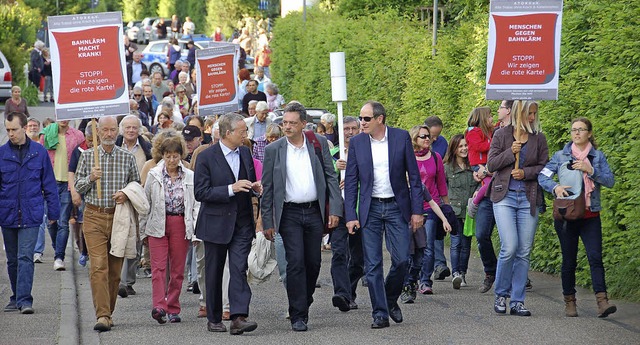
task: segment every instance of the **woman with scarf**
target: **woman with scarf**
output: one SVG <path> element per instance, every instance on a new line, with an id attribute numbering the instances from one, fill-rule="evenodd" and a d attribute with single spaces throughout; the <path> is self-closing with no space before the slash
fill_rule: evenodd
<path id="1" fill-rule="evenodd" d="M 601 185 L 610 188 L 614 186 L 614 176 L 602 151 L 597 150 L 593 133 L 592 123 L 586 118 L 580 117 L 572 121 L 571 128 L 571 137 L 572 141 L 565 145 L 563 149 L 555 153 L 552 158 L 538 176 L 538 181 L 545 191 L 553 194 L 554 198 L 565 197 L 579 190 L 581 186 L 572 186 L 557 182 L 552 179 L 553 175 L 564 169 L 579 171 L 584 192 L 586 210 L 583 218 L 575 220 L 554 220 L 554 226 L 558 236 L 562 253 L 562 265 L 561 272 L 562 286 L 565 304 L 565 316 L 570 317 L 578 316 L 576 306 L 575 290 L 578 244 L 578 239 L 582 239 L 590 267 L 592 286 L 595 293 L 598 309 L 598 317 L 606 317 L 617 310 L 616 306 L 609 303 L 606 289 L 605 276 L 602 257 L 602 229 L 600 215 L 601 208 L 600 191 Z"/>

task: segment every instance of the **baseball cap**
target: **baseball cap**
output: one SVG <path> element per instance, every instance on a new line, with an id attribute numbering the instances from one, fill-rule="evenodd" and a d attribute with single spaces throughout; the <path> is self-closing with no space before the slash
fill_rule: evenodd
<path id="1" fill-rule="evenodd" d="M 201 132 L 199 128 L 195 126 L 191 125 L 188 125 L 183 128 L 182 133 L 183 136 L 186 141 L 190 141 L 197 137 L 201 137 Z"/>

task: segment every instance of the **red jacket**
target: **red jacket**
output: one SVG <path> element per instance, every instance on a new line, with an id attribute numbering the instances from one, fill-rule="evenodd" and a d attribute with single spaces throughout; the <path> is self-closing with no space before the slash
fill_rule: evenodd
<path id="1" fill-rule="evenodd" d="M 476 166 L 480 164 L 486 164 L 491 142 L 491 134 L 489 137 L 485 136 L 481 129 L 478 127 L 469 127 L 465 135 L 465 139 L 467 143 L 468 147 L 468 155 L 469 161 L 471 166 Z"/>

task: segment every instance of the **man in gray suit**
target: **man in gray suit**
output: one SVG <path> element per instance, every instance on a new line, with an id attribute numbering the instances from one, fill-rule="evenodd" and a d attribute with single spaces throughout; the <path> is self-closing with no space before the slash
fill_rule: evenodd
<path id="1" fill-rule="evenodd" d="M 265 150 L 262 181 L 263 185 L 263 194 L 261 206 L 264 234 L 267 239 L 272 240 L 276 229 L 283 238 L 287 262 L 287 292 L 289 304 L 289 313 L 293 331 L 307 331 L 309 305 L 313 302 L 313 295 L 321 264 L 320 244 L 323 232 L 326 214 L 325 204 L 328 198 L 329 204 L 328 228 L 336 227 L 343 211 L 337 176 L 326 138 L 312 134 L 315 140 L 309 140 L 303 133 L 307 120 L 306 110 L 300 103 L 293 103 L 285 107 L 282 125 L 286 136 L 267 146 Z M 316 151 L 313 141 L 320 143 L 320 148 Z"/>

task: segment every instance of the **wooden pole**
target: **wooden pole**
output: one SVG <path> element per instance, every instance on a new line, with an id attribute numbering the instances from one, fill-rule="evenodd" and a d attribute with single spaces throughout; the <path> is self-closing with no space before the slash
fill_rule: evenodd
<path id="1" fill-rule="evenodd" d="M 93 148 L 94 152 L 93 156 L 94 158 L 94 167 L 99 168 L 100 168 L 99 158 L 98 153 L 99 155 L 97 136 L 97 123 L 94 117 L 91 121 L 92 131 Z M 98 178 L 96 181 L 97 194 L 99 199 L 102 197 L 101 188 L 101 183 Z"/>

